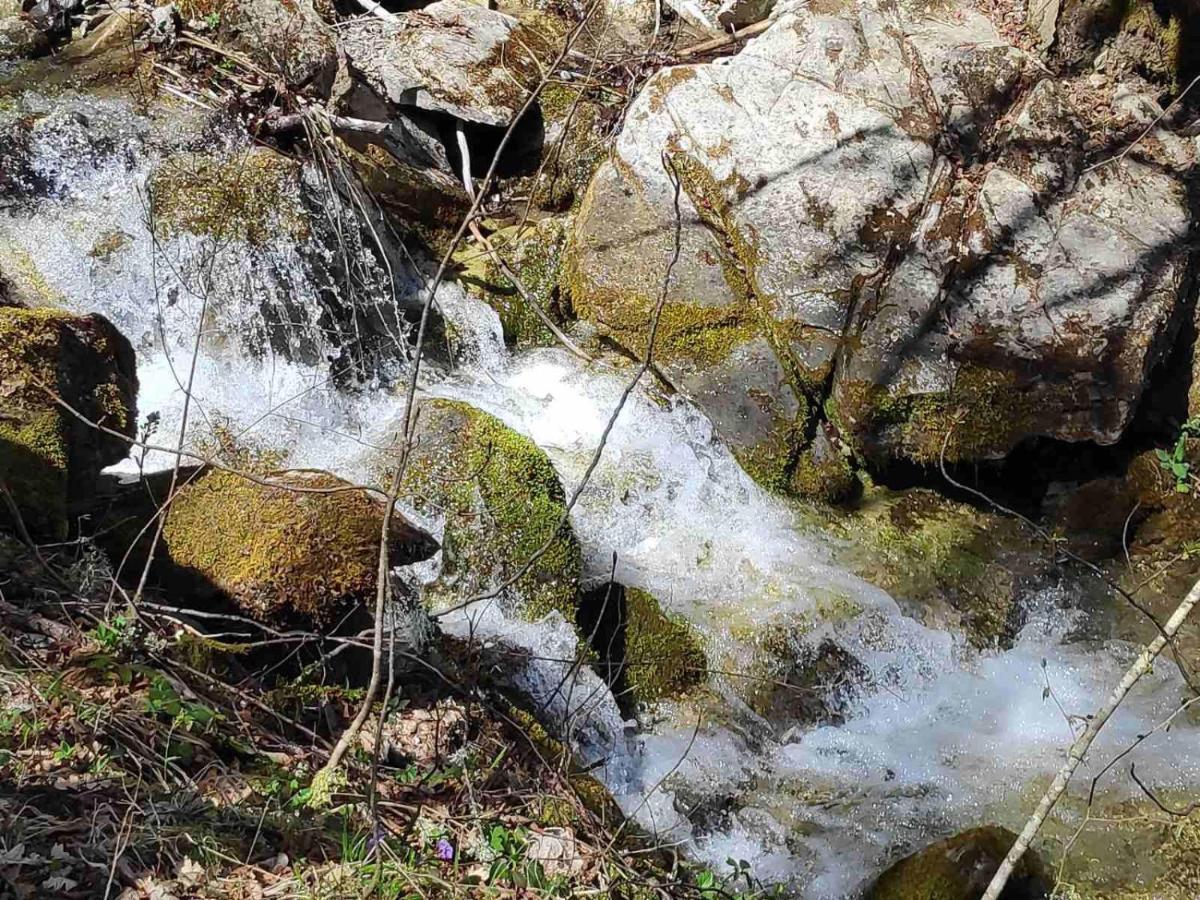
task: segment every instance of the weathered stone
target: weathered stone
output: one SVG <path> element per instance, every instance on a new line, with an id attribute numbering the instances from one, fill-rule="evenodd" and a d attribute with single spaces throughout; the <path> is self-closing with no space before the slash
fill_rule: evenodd
<path id="1" fill-rule="evenodd" d="M 439 0 L 422 9 L 398 15 L 395 23 L 364 17 L 353 21 L 340 35 L 351 70 L 390 103 L 446 113 L 468 122 L 504 127 L 514 119 L 538 78 L 536 54 L 547 38 L 525 27 L 514 17 L 465 0 Z"/>
<path id="2" fill-rule="evenodd" d="M 543 451 L 490 415 L 460 402 L 436 399 L 422 402 L 418 411 L 414 447 L 405 472 L 404 495 L 421 513 L 444 520 L 440 578 L 425 594 L 434 607 L 462 603 L 479 594 L 499 590 L 501 601 L 511 604 L 533 621 L 555 610 L 568 622 L 574 623 L 582 564 L 580 547 L 568 521 L 564 523 L 565 495 L 554 469 Z M 524 571 L 537 552 L 547 549 Z"/>
<path id="3" fill-rule="evenodd" d="M 971 830 L 936 843 L 896 863 L 883 874 L 867 894 L 867 900 L 915 900 L 922 897 L 931 900 L 977 900 L 983 893 L 999 865 L 1018 837 L 1011 832 L 995 825 Z M 1036 852 L 1028 850 L 1021 858 L 1000 896 L 1001 900 L 1044 900 L 1049 894 L 1053 882 Z"/>
<path id="4" fill-rule="evenodd" d="M 68 534 L 68 508 L 92 492 L 101 469 L 122 460 L 128 451 L 135 427 L 137 383 L 133 350 L 128 341 L 102 316 L 78 316 L 54 310 L 0 306 L 0 480 L 11 494 L 25 527 L 36 537 L 61 538 Z M 11 520 L 6 508 L 2 518 Z"/>
<path id="5" fill-rule="evenodd" d="M 49 40 L 46 34 L 40 30 L 28 19 L 14 16 L 0 19 L 0 61 L 23 59 L 39 55 L 49 49 Z"/>
<path id="6" fill-rule="evenodd" d="M 386 500 L 326 473 L 309 471 L 283 472 L 252 480 L 224 470 L 211 470 L 188 482 L 173 498 L 161 539 L 171 563 L 215 589 L 252 617 L 267 622 L 305 622 L 327 625 L 350 603 L 373 599 L 378 581 L 380 543 Z M 435 541 L 395 511 L 390 520 L 388 565 L 403 565 L 428 558 L 438 549 Z"/>
<path id="7" fill-rule="evenodd" d="M 654 356 L 672 382 L 699 402 L 751 474 L 768 486 L 788 490 L 812 481 L 800 467 L 822 417 L 831 424 L 830 439 L 869 463 L 937 462 L 944 442 L 949 461 L 1000 458 L 1031 435 L 1111 444 L 1130 423 L 1146 380 L 1178 326 L 1188 213 L 1179 147 L 1164 166 L 1128 160 L 1087 172 L 1082 155 L 1092 121 L 1075 110 L 1071 92 L 1040 76 L 1024 52 L 1005 43 L 986 19 L 966 10 L 950 16 L 926 4 L 901 4 L 893 17 L 870 3 L 789 10 L 732 60 L 660 71 L 632 104 L 611 163 L 601 166 L 580 209 L 566 267 L 576 313 L 628 347 L 642 353 L 651 316 L 670 270 Z M 679 259 L 675 259 L 675 182 L 679 188 Z"/>

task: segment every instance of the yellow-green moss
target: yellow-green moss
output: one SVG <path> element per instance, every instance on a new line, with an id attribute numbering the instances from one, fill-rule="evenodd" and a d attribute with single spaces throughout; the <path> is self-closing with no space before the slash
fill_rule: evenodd
<path id="1" fill-rule="evenodd" d="M 845 433 L 873 439 L 883 436 L 893 453 L 920 463 L 937 463 L 943 455 L 948 463 L 1003 456 L 1021 440 L 1037 430 L 1031 426 L 1054 405 L 1049 398 L 1019 389 L 1013 373 L 981 367 L 963 366 L 951 392 L 894 396 L 887 388 L 860 382 L 843 382 L 836 387 L 837 403 L 827 406 L 837 417 L 831 420 Z"/>
<path id="2" fill-rule="evenodd" d="M 65 439 L 60 415 L 52 410 L 21 415 L 10 420 L 7 413 L 0 413 L 0 482 L 11 495 L 22 516 L 25 526 L 32 532 L 49 534 L 60 538 L 66 536 L 68 465 Z M 0 519 L 7 519 L 8 512 L 4 511 Z"/>
<path id="3" fill-rule="evenodd" d="M 33 533 L 63 538 L 67 528 L 66 515 L 72 476 L 72 458 L 86 458 L 81 447 L 74 455 L 70 444 L 73 419 L 57 404 L 56 394 L 85 416 L 110 428 L 128 433 L 132 425 L 132 396 L 118 384 L 116 349 L 106 335 L 107 324 L 54 309 L 0 307 L 0 478 L 9 488 L 27 526 Z M 118 447 L 112 439 L 90 431 L 82 434 L 93 446 Z M 77 339 L 65 344 L 63 334 L 76 325 L 80 331 Z M 97 452 L 89 463 L 98 466 L 114 460 Z"/>
<path id="4" fill-rule="evenodd" d="M 470 592 L 486 591 L 516 575 L 539 550 L 549 547 L 513 585 L 524 615 L 533 621 L 556 609 L 573 624 L 582 562 L 580 546 L 565 518 L 566 499 L 555 470 L 543 450 L 493 417 L 461 402 L 438 399 L 424 402 L 418 415 L 418 441 L 405 474 L 404 492 L 425 513 L 444 516 L 443 579 L 429 593 L 434 604 L 463 602 Z"/>
<path id="5" fill-rule="evenodd" d="M 681 618 L 665 615 L 655 597 L 645 591 L 630 588 L 625 591 L 625 683 L 638 703 L 652 703 L 662 699 L 678 697 L 705 680 L 708 666 L 706 656 L 698 635 L 692 626 Z"/>
<path id="6" fill-rule="evenodd" d="M 224 156 L 182 153 L 169 157 L 150 177 L 149 187 L 155 231 L 162 237 L 185 232 L 225 241 L 240 240 L 257 245 L 276 240 L 282 235 L 300 239 L 307 234 L 307 223 L 297 193 L 298 167 L 295 162 L 265 149 L 257 148 Z"/>
<path id="7" fill-rule="evenodd" d="M 831 454 L 819 460 L 814 458 L 811 447 L 799 456 L 790 474 L 788 488 L 791 493 L 799 497 L 829 503 L 837 503 L 852 495 L 858 484 L 857 476 L 849 458 L 841 454 Z"/>
<path id="8" fill-rule="evenodd" d="M 347 486 L 331 475 L 314 475 L 298 481 L 284 476 L 271 488 L 226 471 L 210 471 L 181 489 L 172 503 L 162 537 L 171 561 L 203 576 L 254 616 L 273 619 L 293 611 L 320 623 L 329 622 L 341 600 L 369 596 L 376 588 L 383 506 L 359 491 L 316 493 L 287 490 L 290 484 L 318 490 Z"/>
<path id="9" fill-rule="evenodd" d="M 55 308 L 61 307 L 65 302 L 65 296 L 49 283 L 31 254 L 21 246 L 4 239 L 0 239 L 0 268 L 11 293 L 28 306 Z"/>
<path id="10" fill-rule="evenodd" d="M 490 239 L 499 256 L 520 280 L 532 301 L 552 319 L 563 320 L 558 297 L 563 252 L 566 244 L 569 220 L 548 217 L 535 225 L 513 226 L 498 230 Z M 457 259 L 468 264 L 462 280 L 496 311 L 499 316 L 506 342 L 511 346 L 520 347 L 551 345 L 556 340 L 519 291 L 490 256 L 479 246 L 469 246 L 459 252 Z"/>
<path id="11" fill-rule="evenodd" d="M 539 95 L 539 103 L 553 139 L 548 141 L 539 175 L 531 190 L 531 202 L 541 210 L 566 211 L 579 201 L 592 177 L 603 161 L 609 157 L 608 126 L 604 118 L 604 104 L 588 95 L 583 87 L 555 82 L 546 86 Z"/>
<path id="12" fill-rule="evenodd" d="M 885 872 L 867 894 L 868 900 L 975 900 L 986 887 L 990 877 L 1016 840 L 1016 835 L 1002 828 L 991 826 L 972 830 L 932 845 L 900 861 Z M 1029 890 L 1033 889 L 1035 881 L 1044 891 L 1050 887 L 1043 865 L 1034 851 L 1030 850 L 1023 855 L 1012 875 L 1012 883 L 1029 882 Z"/>
<path id="13" fill-rule="evenodd" d="M 1010 638 L 1014 624 L 1015 580 L 1023 572 L 1034 576 L 1039 570 L 1036 539 L 1017 522 L 992 515 L 942 497 L 930 490 L 914 489 L 896 494 L 878 488 L 866 494 L 859 508 L 839 521 L 837 526 L 854 544 L 843 552 L 842 561 L 864 577 L 903 600 L 917 603 L 937 614 L 953 613 L 969 641 L 980 647 L 991 647 Z"/>

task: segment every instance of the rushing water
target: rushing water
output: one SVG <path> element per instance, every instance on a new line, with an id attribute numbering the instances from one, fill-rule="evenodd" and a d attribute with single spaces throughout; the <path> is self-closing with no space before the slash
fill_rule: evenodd
<path id="1" fill-rule="evenodd" d="M 647 383 L 629 397 L 572 519 L 592 579 L 606 576 L 616 553 L 617 580 L 651 590 L 667 608 L 696 624 L 721 672 L 739 673 L 754 666 L 755 632 L 803 623 L 806 641 L 835 640 L 858 658 L 865 672 L 843 723 L 777 734 L 740 700 L 735 676 L 715 675 L 708 698 L 663 707 L 639 729 L 624 722 L 598 679 L 588 675 L 563 693 L 563 663 L 535 661 L 513 675 L 515 682 L 577 725 L 573 737 L 626 810 L 646 826 L 719 865 L 728 857 L 749 859 L 760 876 L 795 880 L 807 897 L 849 895 L 897 852 L 966 826 L 992 821 L 1017 825 L 1063 757 L 1079 719 L 1099 706 L 1135 651 L 1127 644 L 1072 641 L 1073 616 L 1052 592 L 1026 598 L 1029 621 L 1008 651 L 977 653 L 951 634 L 930 629 L 902 615 L 892 597 L 834 564 L 834 541 L 821 532 L 819 514 L 763 492 L 744 474 L 701 412 L 682 398 L 661 396 Z M 69 122 L 34 143 L 33 168 L 40 167 L 55 189 L 0 214 L 0 246 L 35 261 L 48 290 L 75 309 L 105 313 L 133 340 L 139 351 L 140 413 L 159 412 L 158 443 L 175 441 L 201 302 L 179 277 L 201 248 L 181 237 L 156 247 L 146 228 L 142 192 L 152 157 L 138 119 L 122 107 L 99 104 L 89 114 L 123 121 L 105 157 L 81 157 L 71 145 Z M 285 452 L 291 465 L 324 467 L 352 479 L 364 478 L 371 454 L 390 438 L 404 409 L 395 391 L 381 385 L 344 393 L 331 386 L 327 363 L 296 363 L 269 351 L 251 353 L 241 335 L 261 328 L 263 295 L 287 290 L 292 307 L 316 301 L 297 247 L 282 239 L 267 248 L 231 245 L 221 259 L 193 382 L 192 434 L 204 436 L 219 419 L 249 439 Z M 431 367 L 421 392 L 466 400 L 499 417 L 547 451 L 569 492 L 577 485 L 633 371 L 620 359 L 586 363 L 559 349 L 507 353 L 495 314 L 450 283 L 437 298 L 460 344 L 455 367 Z M 1101 763 L 1172 714 L 1183 694 L 1177 672 L 1163 661 L 1113 719 L 1074 788 L 1082 792 Z M 1165 789 L 1200 785 L 1200 735 L 1183 719 L 1142 743 L 1133 755 L 1142 776 Z M 541 656 L 570 659 L 576 639 L 566 622 L 519 623 L 492 607 L 460 613 L 447 626 L 537 649 Z M 105 261 L 91 253 L 97 236 L 116 231 L 129 238 L 121 251 Z M 1114 772 L 1101 783 L 1101 796 L 1120 799 L 1130 794 L 1129 781 Z M 144 465 L 165 466 L 170 457 L 151 452 Z"/>

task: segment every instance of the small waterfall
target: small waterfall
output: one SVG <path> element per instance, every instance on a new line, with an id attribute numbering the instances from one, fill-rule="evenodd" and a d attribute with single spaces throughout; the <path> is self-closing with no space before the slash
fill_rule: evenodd
<path id="1" fill-rule="evenodd" d="M 1011 650 L 982 653 L 902 615 L 893 598 L 835 564 L 835 540 L 822 533 L 819 513 L 766 494 L 746 476 L 702 414 L 684 398 L 662 396 L 648 380 L 630 397 L 573 519 L 591 578 L 606 577 L 616 554 L 618 581 L 654 592 L 666 609 L 696 624 L 719 671 L 707 697 L 666 706 L 632 735 L 597 677 L 563 670 L 575 653 L 573 630 L 561 618 L 533 624 L 510 621 L 493 608 L 466 610 L 446 622 L 447 629 L 524 647 L 551 660 L 514 666 L 513 683 L 543 701 L 550 717 L 575 723 L 574 741 L 626 810 L 644 825 L 719 865 L 728 857 L 751 860 L 759 877 L 795 878 L 807 897 L 825 898 L 850 894 L 897 850 L 984 820 L 1019 823 L 1071 740 L 1072 718 L 1095 710 L 1135 650 L 1127 645 L 1074 642 L 1071 615 L 1053 593 L 1026 598 L 1032 614 Z M 328 315 L 332 265 L 314 268 L 313 234 L 261 245 L 231 242 L 202 274 L 212 290 L 209 312 L 201 322 L 199 296 L 187 286 L 208 253 L 205 243 L 185 235 L 156 240 L 148 226 L 143 193 L 161 158 L 190 148 L 171 142 L 119 101 L 54 98 L 44 102 L 27 166 L 38 182 L 23 201 L 0 212 L 0 249 L 35 266 L 42 288 L 54 302 L 109 316 L 139 348 L 140 414 L 159 414 L 157 443 L 174 442 L 197 328 L 204 329 L 195 369 L 193 433 L 202 438 L 220 421 L 251 442 L 285 453 L 291 465 L 327 468 L 355 481 L 369 478 L 372 458 L 398 428 L 404 404 L 392 385 L 406 373 L 402 339 L 348 390 L 334 371 L 356 338 L 350 330 L 332 334 Z M 472 402 L 530 438 L 549 454 L 569 492 L 578 484 L 634 367 L 617 359 L 587 364 L 556 348 L 507 353 L 495 314 L 451 283 L 438 290 L 438 305 L 454 336 L 456 364 L 429 367 L 422 392 Z M 832 640 L 864 668 L 841 721 L 777 736 L 740 698 L 735 676 L 753 670 L 757 634 L 776 626 L 813 646 Z M 1177 671 L 1163 659 L 1113 720 L 1073 790 L 1077 798 L 1110 755 L 1167 719 L 1183 695 Z M 1200 786 L 1200 741 L 1195 724 L 1182 719 L 1143 742 L 1132 756 L 1146 777 L 1166 789 Z M 424 289 L 415 269 L 402 279 L 407 305 L 418 305 Z M 379 260 L 359 244 L 356 271 L 380 273 Z M 378 285 L 365 293 L 367 307 L 395 309 Z M 122 465 L 168 466 L 169 456 L 151 453 Z M 1106 800 L 1127 797 L 1111 778 L 1100 786 Z"/>

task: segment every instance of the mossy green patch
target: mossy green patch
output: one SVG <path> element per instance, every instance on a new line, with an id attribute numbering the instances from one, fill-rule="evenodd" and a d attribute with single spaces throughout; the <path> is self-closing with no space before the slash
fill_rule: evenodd
<path id="1" fill-rule="evenodd" d="M 516 579 L 506 594 L 519 602 L 521 613 L 533 621 L 556 609 L 569 622 L 574 623 L 582 560 L 580 546 L 566 518 L 566 496 L 550 461 L 539 447 L 492 416 L 461 402 L 438 399 L 423 402 L 418 412 L 416 443 L 404 476 L 403 492 L 421 512 L 445 518 L 442 578 L 427 594 L 433 605 L 461 603 L 473 595 L 493 590 L 511 579 Z"/>
<path id="2" fill-rule="evenodd" d="M 349 490 L 346 483 L 326 473 L 278 476 L 270 487 L 229 472 L 212 470 L 183 487 L 172 501 L 162 539 L 172 562 L 203 577 L 251 615 L 265 620 L 282 621 L 293 612 L 317 624 L 329 623 L 344 601 L 372 596 L 377 584 L 383 506 L 360 490 Z"/>
<path id="3" fill-rule="evenodd" d="M 241 240 L 258 246 L 286 236 L 298 239 L 307 235 L 307 223 L 298 193 L 298 164 L 263 147 L 223 155 L 181 153 L 171 156 L 152 174 L 148 185 L 156 234 L 166 237 L 183 231 L 221 241 Z"/>
<path id="4" fill-rule="evenodd" d="M 831 419 L 843 433 L 854 436 L 868 457 L 879 454 L 871 449 L 878 444 L 884 444 L 890 453 L 923 464 L 937 463 L 942 457 L 949 463 L 1005 456 L 1023 438 L 1038 432 L 1036 424 L 1054 404 L 1049 397 L 1021 389 L 1013 372 L 968 365 L 961 369 L 950 392 L 896 395 L 884 387 L 863 382 L 841 382 L 835 387 L 836 404 L 828 407 L 836 417 Z"/>
<path id="5" fill-rule="evenodd" d="M 902 599 L 934 610 L 941 603 L 956 612 L 966 637 L 975 645 L 989 648 L 1012 637 L 1015 622 L 1014 569 L 1016 562 L 1005 564 L 1002 557 L 1006 549 L 1025 550 L 1033 539 L 1016 523 L 943 498 L 929 490 L 917 489 L 895 494 L 879 489 L 868 494 L 859 509 L 844 518 L 838 525 L 856 544 L 845 560 L 868 579 Z"/>
<path id="6" fill-rule="evenodd" d="M 1000 827 L 990 826 L 971 830 L 932 845 L 900 861 L 885 872 L 867 894 L 867 900 L 915 900 L 922 897 L 931 900 L 973 900 L 982 894 L 993 874 L 1016 840 L 1016 835 Z M 1010 888 L 1015 896 L 1046 896 L 1051 882 L 1041 860 L 1032 849 L 1022 856 L 1010 878 Z"/>
<path id="7" fill-rule="evenodd" d="M 529 299 L 558 325 L 566 320 L 559 301 L 559 285 L 563 253 L 567 240 L 569 220 L 550 218 L 533 225 L 513 226 L 496 231 L 489 239 L 499 256 L 520 281 Z M 460 250 L 457 259 L 468 261 L 469 267 L 461 279 L 498 313 L 507 345 L 518 348 L 553 345 L 554 336 L 532 309 L 529 302 L 486 251 L 476 245 Z"/>
<path id="8" fill-rule="evenodd" d="M 625 649 L 624 668 L 625 684 L 636 702 L 644 704 L 679 697 L 705 680 L 708 668 L 707 658 L 697 632 L 686 620 L 665 614 L 656 598 L 647 592 L 630 588 L 625 591 Z"/>
<path id="9" fill-rule="evenodd" d="M 66 514 L 71 498 L 87 489 L 103 466 L 121 459 L 128 444 L 91 428 L 59 405 L 59 398 L 89 420 L 126 435 L 132 432 L 136 381 L 133 377 L 132 349 L 107 321 L 97 317 L 82 317 L 50 308 L 4 307 L 0 309 L 0 478 L 10 491 L 27 528 L 36 535 L 62 538 L 67 532 Z"/>

